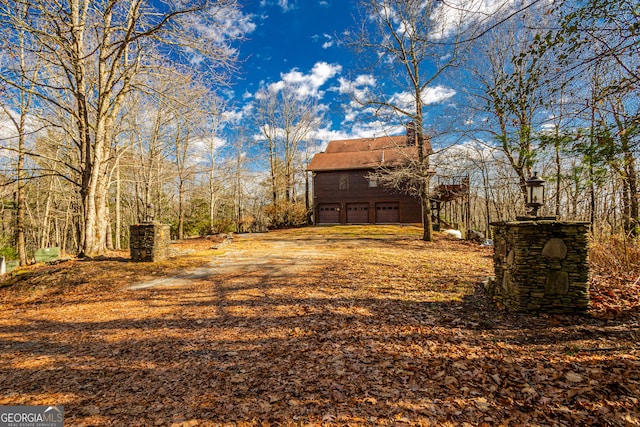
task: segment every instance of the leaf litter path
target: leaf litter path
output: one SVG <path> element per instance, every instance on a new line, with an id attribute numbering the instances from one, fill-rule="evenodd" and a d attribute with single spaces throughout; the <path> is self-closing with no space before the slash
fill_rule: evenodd
<path id="1" fill-rule="evenodd" d="M 640 366 L 637 344 L 639 334 L 637 315 L 614 321 L 586 317 L 552 316 L 524 317 L 498 311 L 481 294 L 479 283 L 491 272 L 491 250 L 443 239 L 428 244 L 419 240 L 419 228 L 346 228 L 337 227 L 282 231 L 237 239 L 201 270 L 190 270 L 191 278 L 128 290 L 132 284 L 116 280 L 118 270 L 112 270 L 113 284 L 85 284 L 61 293 L 39 291 L 3 292 L 0 319 L 0 405 L 63 404 L 69 426 L 316 425 L 639 425 Z"/>

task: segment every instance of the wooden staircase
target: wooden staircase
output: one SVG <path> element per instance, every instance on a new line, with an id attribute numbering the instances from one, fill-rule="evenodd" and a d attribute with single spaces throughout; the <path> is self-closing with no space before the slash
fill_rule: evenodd
<path id="1" fill-rule="evenodd" d="M 433 191 L 431 196 L 432 218 L 435 228 L 440 229 L 459 229 L 461 225 L 449 223 L 441 218 L 441 212 L 443 205 L 449 204 L 455 201 L 466 198 L 468 200 L 470 184 L 469 175 L 465 176 L 443 177 L 438 177 L 438 183 Z M 463 218 L 468 218 L 468 205 L 462 204 L 464 210 L 463 214 Z M 466 232 L 466 224 L 464 226 Z"/>

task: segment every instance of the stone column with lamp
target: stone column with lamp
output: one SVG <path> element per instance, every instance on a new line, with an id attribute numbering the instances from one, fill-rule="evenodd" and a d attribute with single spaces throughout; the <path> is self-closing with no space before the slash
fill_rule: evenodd
<path id="1" fill-rule="evenodd" d="M 170 242 L 170 226 L 167 224 L 162 224 L 155 221 L 155 207 L 151 204 L 147 204 L 144 216 L 145 220 L 143 223 L 130 226 L 130 253 L 132 261 L 145 262 L 153 262 L 165 260 L 168 256 L 168 250 Z"/>
<path id="2" fill-rule="evenodd" d="M 514 221 L 492 223 L 494 230 L 494 263 L 495 279 L 488 289 L 497 301 L 513 311 L 526 312 L 570 313 L 584 312 L 589 306 L 589 272 L 588 257 L 588 222 L 560 221 L 555 217 L 538 216 L 538 211 L 544 204 L 544 180 L 535 173 L 527 181 L 527 216 L 519 217 Z"/>

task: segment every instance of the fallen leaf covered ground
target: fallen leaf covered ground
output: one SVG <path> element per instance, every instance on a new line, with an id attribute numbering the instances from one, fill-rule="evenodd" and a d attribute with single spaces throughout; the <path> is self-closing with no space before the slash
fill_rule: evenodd
<path id="1" fill-rule="evenodd" d="M 190 255 L 152 264 L 128 263 L 126 255 L 94 261 L 71 261 L 28 269 L 4 280 L 0 295 L 0 405 L 65 405 L 65 426 L 362 425 L 615 425 L 640 425 L 640 359 L 638 351 L 639 325 L 637 307 L 626 310 L 623 316 L 525 316 L 497 310 L 483 292 L 481 282 L 492 273 L 492 249 L 437 236 L 436 242 L 421 242 L 418 227 L 310 227 L 235 237 L 233 243 L 215 251 L 205 239 L 182 242 L 182 248 L 195 248 Z"/>

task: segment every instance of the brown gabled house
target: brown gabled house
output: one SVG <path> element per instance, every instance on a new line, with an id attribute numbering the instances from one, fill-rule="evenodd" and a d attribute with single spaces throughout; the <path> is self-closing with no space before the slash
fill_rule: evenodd
<path id="1" fill-rule="evenodd" d="M 418 199 L 397 190 L 383 188 L 373 179 L 369 179 L 368 174 L 382 167 L 391 167 L 404 165 L 413 158 L 417 159 L 416 135 L 412 128 L 408 126 L 407 135 L 330 141 L 325 151 L 315 155 L 307 168 L 313 173 L 314 215 L 316 224 L 411 223 L 421 223 L 421 205 Z M 431 149 L 429 142 L 425 140 L 425 152 L 430 153 Z"/>

